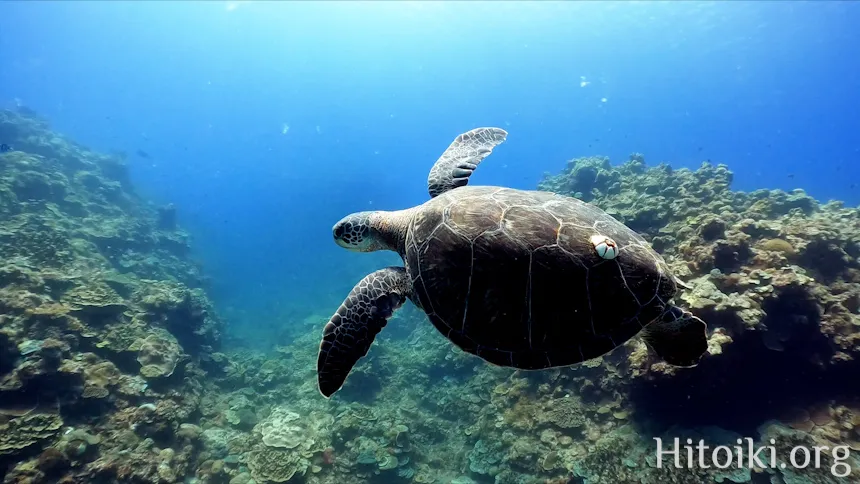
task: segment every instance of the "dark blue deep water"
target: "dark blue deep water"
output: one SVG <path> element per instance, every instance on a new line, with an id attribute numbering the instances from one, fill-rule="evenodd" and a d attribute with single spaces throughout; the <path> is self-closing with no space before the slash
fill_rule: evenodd
<path id="1" fill-rule="evenodd" d="M 24 105 L 50 119 L 55 129 L 99 151 L 126 151 L 138 192 L 158 203 L 175 203 L 181 224 L 193 235 L 196 254 L 212 278 L 212 295 L 236 332 L 255 338 L 312 314 L 328 316 L 360 276 L 395 259 L 389 254 L 350 254 L 331 243 L 331 225 L 344 215 L 358 210 L 403 208 L 425 201 L 427 170 L 455 136 L 476 126 L 498 126 L 510 131 L 509 139 L 473 177 L 473 182 L 533 189 L 545 172 L 557 172 L 574 156 L 606 155 L 621 163 L 632 152 L 642 152 L 650 165 L 665 161 L 676 167 L 697 167 L 704 159 L 726 164 L 735 172 L 735 189 L 802 188 L 817 198 L 860 203 L 860 28 L 860 4 L 852 2 L 498 2 L 348 2 L 4 2 L 0 3 L 0 106 Z"/>

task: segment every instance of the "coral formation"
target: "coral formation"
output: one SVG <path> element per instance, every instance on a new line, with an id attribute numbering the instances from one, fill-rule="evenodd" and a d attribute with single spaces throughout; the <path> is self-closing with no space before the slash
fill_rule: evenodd
<path id="1" fill-rule="evenodd" d="M 132 344 L 130 348 L 137 348 L 137 361 L 141 364 L 140 374 L 147 378 L 168 377 L 172 375 L 182 354 L 181 348 L 172 335 L 165 331 L 161 331 L 160 334 L 151 334 L 145 338 Z"/>
<path id="2" fill-rule="evenodd" d="M 262 482 L 275 482 L 277 483 L 286 482 L 293 478 L 297 473 L 303 476 L 310 464 L 307 460 L 302 458 L 299 454 L 273 448 L 262 448 L 249 453 L 248 464 L 252 476 L 256 479 Z"/>
<path id="3" fill-rule="evenodd" d="M 14 418 L 0 425 L 0 454 L 15 454 L 55 436 L 63 425 L 62 419 L 57 415 L 36 413 Z"/>
<path id="4" fill-rule="evenodd" d="M 220 323 L 208 310 L 200 269 L 188 260 L 188 236 L 134 193 L 121 157 L 96 153 L 54 133 L 40 117 L 0 110 L 0 134 L 17 148 L 0 156 L 0 307 L 0 448 L 0 475 L 8 482 L 93 482 L 97 481 L 176 482 L 177 477 L 193 473 L 202 444 L 198 438 L 182 438 L 177 431 L 197 410 L 204 381 L 202 367 L 217 367 L 208 356 L 220 345 Z M 183 378 L 167 378 L 181 370 Z M 164 381 L 148 382 L 155 375 Z"/>

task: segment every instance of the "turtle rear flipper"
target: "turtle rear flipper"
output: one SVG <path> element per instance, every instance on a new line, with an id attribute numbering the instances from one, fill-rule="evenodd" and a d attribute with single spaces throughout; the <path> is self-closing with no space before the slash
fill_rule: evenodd
<path id="1" fill-rule="evenodd" d="M 659 357 L 673 366 L 688 367 L 696 366 L 702 356 L 707 350 L 707 326 L 702 320 L 675 306 L 670 306 L 661 318 L 645 327 L 642 333 L 643 338 Z"/>
<path id="2" fill-rule="evenodd" d="M 355 286 L 324 328 L 318 356 L 318 378 L 319 390 L 325 397 L 329 397 L 342 387 L 349 373 L 358 360 L 366 355 L 375 337 L 385 326 L 395 310 L 403 304 L 411 292 L 411 283 L 403 267 L 390 267 L 373 272 L 366 276 Z"/>
<path id="3" fill-rule="evenodd" d="M 479 164 L 491 153 L 494 148 L 505 140 L 507 132 L 500 128 L 487 127 L 483 128 L 476 128 L 458 136 L 434 164 L 428 177 L 428 187 L 431 198 L 454 188 L 466 185 L 470 176 Z"/>

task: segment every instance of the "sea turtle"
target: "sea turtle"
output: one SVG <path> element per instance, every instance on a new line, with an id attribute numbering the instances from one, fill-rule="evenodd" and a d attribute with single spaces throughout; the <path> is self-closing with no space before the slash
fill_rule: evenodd
<path id="1" fill-rule="evenodd" d="M 574 198 L 549 193 L 488 186 L 465 186 L 474 170 L 508 134 L 500 128 L 477 128 L 458 136 L 432 167 L 428 180 L 430 200 L 417 207 L 391 212 L 358 212 L 343 218 L 333 228 L 333 237 L 339 246 L 358 252 L 395 250 L 404 261 L 404 267 L 389 267 L 371 273 L 358 282 L 324 328 L 318 356 L 318 390 L 327 398 L 341 388 L 355 363 L 367 353 L 373 341 L 392 314 L 408 299 L 424 311 L 436 329 L 460 348 L 493 364 L 524 369 L 540 369 L 571 365 L 603 355 L 641 332 L 648 345 L 668 364 L 694 367 L 707 349 L 705 322 L 671 303 L 680 282 L 671 273 L 666 263 L 639 235 L 597 207 Z"/>

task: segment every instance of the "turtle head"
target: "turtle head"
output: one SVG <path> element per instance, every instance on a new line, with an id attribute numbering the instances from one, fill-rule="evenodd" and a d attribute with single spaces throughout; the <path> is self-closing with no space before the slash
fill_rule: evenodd
<path id="1" fill-rule="evenodd" d="M 333 236 L 335 241 L 339 246 L 353 251 L 362 252 L 369 252 L 388 248 L 376 227 L 376 220 L 379 219 L 378 212 L 365 211 L 352 214 L 345 217 L 336 223 L 333 228 Z"/>

